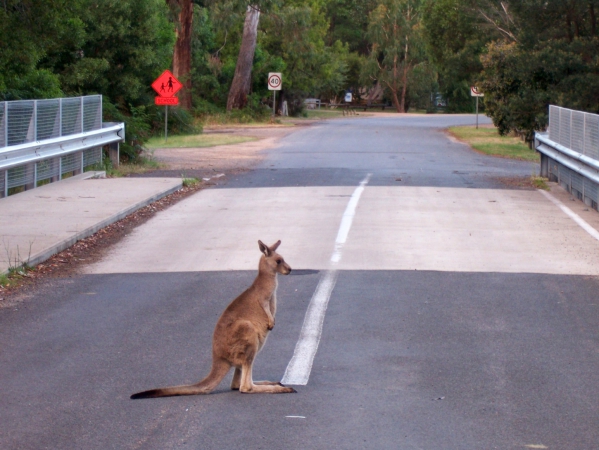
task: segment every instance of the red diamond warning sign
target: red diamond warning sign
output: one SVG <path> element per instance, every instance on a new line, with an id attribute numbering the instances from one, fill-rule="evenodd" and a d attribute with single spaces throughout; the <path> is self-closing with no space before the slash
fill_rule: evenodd
<path id="1" fill-rule="evenodd" d="M 157 92 L 159 96 L 165 98 L 169 97 L 173 97 L 183 86 L 174 76 L 169 70 L 165 70 L 151 85 L 153 89 Z"/>

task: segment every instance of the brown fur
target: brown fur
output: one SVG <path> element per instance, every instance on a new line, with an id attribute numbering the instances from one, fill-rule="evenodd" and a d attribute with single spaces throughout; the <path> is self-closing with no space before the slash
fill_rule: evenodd
<path id="1" fill-rule="evenodd" d="M 281 240 L 269 247 L 258 240 L 260 250 L 263 254 L 260 259 L 258 275 L 250 287 L 229 304 L 217 322 L 213 337 L 213 359 L 211 371 L 207 377 L 195 384 L 154 389 L 133 394 L 130 399 L 151 398 L 184 395 L 206 394 L 215 389 L 232 367 L 236 368 L 230 388 L 245 393 L 291 393 L 296 392 L 293 388 L 284 386 L 280 382 L 260 381 L 255 383 L 252 379 L 252 370 L 254 359 L 265 343 L 268 333 L 275 326 L 277 277 L 278 273 L 288 275 L 292 269 L 276 251 L 281 242 Z"/>

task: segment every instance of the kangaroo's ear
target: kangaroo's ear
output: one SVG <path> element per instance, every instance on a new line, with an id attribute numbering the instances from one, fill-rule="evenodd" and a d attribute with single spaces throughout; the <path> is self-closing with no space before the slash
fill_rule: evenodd
<path id="1" fill-rule="evenodd" d="M 270 245 L 270 250 L 273 252 L 275 252 L 280 245 L 281 244 L 281 240 L 278 240 L 276 243 L 271 246 Z"/>
<path id="2" fill-rule="evenodd" d="M 271 252 L 271 251 L 268 246 L 266 246 L 260 239 L 258 242 L 260 251 L 266 256 L 270 256 Z"/>

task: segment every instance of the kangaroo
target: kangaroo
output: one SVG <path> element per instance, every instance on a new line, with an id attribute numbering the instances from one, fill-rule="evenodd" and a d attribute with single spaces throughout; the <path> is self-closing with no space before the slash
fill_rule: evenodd
<path id="1" fill-rule="evenodd" d="M 230 303 L 218 320 L 213 335 L 213 358 L 211 370 L 207 377 L 195 384 L 154 389 L 133 394 L 130 398 L 136 399 L 186 395 L 207 394 L 216 388 L 232 367 L 236 368 L 230 388 L 245 393 L 296 393 L 295 389 L 285 386 L 278 382 L 264 381 L 252 381 L 252 367 L 256 356 L 265 343 L 268 333 L 275 326 L 277 273 L 288 275 L 292 269 L 276 251 L 281 243 L 280 239 L 270 247 L 258 240 L 259 248 L 262 253 L 259 263 L 258 275 L 250 287 Z"/>

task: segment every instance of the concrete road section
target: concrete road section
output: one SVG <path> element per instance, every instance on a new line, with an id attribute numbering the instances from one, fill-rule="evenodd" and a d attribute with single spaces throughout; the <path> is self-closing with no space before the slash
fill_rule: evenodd
<path id="1" fill-rule="evenodd" d="M 182 183 L 180 179 L 100 178 L 87 178 L 90 174 L 84 174 L 57 183 L 53 183 L 0 200 L 0 274 L 23 263 L 37 264 L 73 244 L 78 240 L 88 236 L 144 206 L 180 188 Z"/>
<path id="2" fill-rule="evenodd" d="M 474 115 L 338 119 L 288 135 L 253 172 L 237 176 L 216 189 L 202 191 L 153 217 L 83 275 L 55 282 L 15 307 L 0 311 L 0 448 L 14 449 L 45 448 L 204 449 L 241 448 L 285 449 L 595 449 L 599 440 L 599 279 L 597 275 L 599 215 L 554 185 L 551 193 L 513 189 L 504 180 L 536 173 L 538 165 L 483 156 L 448 138 L 442 129 L 448 125 L 474 123 Z M 297 395 L 244 395 L 229 390 L 230 373 L 212 395 L 131 401 L 128 396 L 140 390 L 199 381 L 211 364 L 210 340 L 215 323 L 225 306 L 254 279 L 259 255 L 257 240 L 284 241 L 279 250 L 294 270 L 290 276 L 279 277 L 277 323 L 255 365 L 253 378 L 293 382 Z"/>
<path id="3" fill-rule="evenodd" d="M 344 270 L 417 270 L 572 274 L 599 275 L 599 242 L 566 215 L 556 210 L 555 205 L 537 191 L 427 187 L 377 187 L 366 187 L 356 214 L 351 234 L 340 268 Z M 108 257 L 84 270 L 88 273 L 117 273 L 237 270 L 254 270 L 256 263 L 256 242 L 258 238 L 268 242 L 282 239 L 286 257 L 299 269 L 327 269 L 340 219 L 353 189 L 343 187 L 298 187 L 212 190 L 184 200 L 137 229 Z"/>

